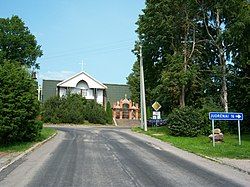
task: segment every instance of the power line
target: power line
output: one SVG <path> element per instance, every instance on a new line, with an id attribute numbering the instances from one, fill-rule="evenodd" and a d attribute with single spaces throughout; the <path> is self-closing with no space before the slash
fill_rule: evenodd
<path id="1" fill-rule="evenodd" d="M 65 53 L 59 53 L 55 55 L 49 56 L 42 59 L 44 60 L 58 58 L 66 56 L 69 56 L 81 53 L 85 55 L 88 54 L 95 53 L 99 51 L 102 53 L 104 53 L 101 51 L 111 51 L 115 50 L 122 49 L 125 47 L 129 47 L 132 45 L 130 44 L 125 44 L 134 40 L 123 40 L 125 41 L 120 41 L 107 44 L 102 47 L 97 48 L 89 47 L 81 48 L 73 50 L 66 51 Z M 123 45 L 118 45 L 121 44 L 124 43 Z M 86 50 L 84 49 L 89 48 Z"/>

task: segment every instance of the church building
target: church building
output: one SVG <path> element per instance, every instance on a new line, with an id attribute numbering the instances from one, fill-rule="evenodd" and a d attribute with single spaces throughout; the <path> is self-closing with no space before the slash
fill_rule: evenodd
<path id="1" fill-rule="evenodd" d="M 106 92 L 107 86 L 106 86 L 95 79 L 83 71 L 65 80 L 58 83 L 57 86 L 57 95 L 61 97 L 71 93 L 79 94 L 84 97 L 88 100 L 94 100 L 98 103 L 104 106 L 105 106 L 106 102 Z"/>
<path id="2" fill-rule="evenodd" d="M 68 94 L 73 93 L 79 94 L 89 100 L 94 100 L 101 105 L 106 108 L 107 102 L 110 102 L 113 112 L 113 117 L 116 119 L 139 119 L 139 105 L 131 101 L 131 93 L 128 85 L 124 84 L 108 84 L 102 83 L 83 71 L 81 71 L 75 75 L 64 80 L 43 80 L 41 99 L 43 103 L 51 97 L 56 96 L 62 97 Z"/>

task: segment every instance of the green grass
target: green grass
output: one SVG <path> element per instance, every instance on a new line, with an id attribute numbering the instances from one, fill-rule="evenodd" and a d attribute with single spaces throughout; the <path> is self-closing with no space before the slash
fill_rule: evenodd
<path id="1" fill-rule="evenodd" d="M 45 127 L 44 127 L 41 132 L 41 134 L 37 139 L 36 141 L 30 142 L 20 142 L 8 145 L 0 145 L 0 152 L 12 153 L 15 152 L 22 152 L 28 149 L 33 145 L 36 143 L 37 143 L 46 139 L 52 135 L 56 132 L 56 130 L 51 128 Z"/>
<path id="2" fill-rule="evenodd" d="M 213 157 L 238 158 L 236 159 L 250 159 L 250 134 L 246 134 L 241 136 L 242 143 L 241 147 L 238 143 L 238 135 L 226 134 L 224 136 L 224 142 L 218 143 L 216 143 L 215 147 L 212 146 L 212 142 L 210 140 L 207 136 L 192 137 L 177 137 L 169 135 L 168 130 L 166 127 L 150 128 L 149 127 L 147 132 L 142 131 L 141 129 L 137 127 L 138 128 L 132 128 L 133 131 L 146 134 L 161 140 L 165 142 L 168 142 L 177 147 L 182 149 L 199 155 L 203 155 Z"/>

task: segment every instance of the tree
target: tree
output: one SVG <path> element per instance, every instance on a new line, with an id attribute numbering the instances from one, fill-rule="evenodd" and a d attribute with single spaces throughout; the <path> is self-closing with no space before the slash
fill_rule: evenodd
<path id="1" fill-rule="evenodd" d="M 12 62 L 18 62 L 22 65 L 24 65 L 29 68 L 34 67 L 32 68 L 38 69 L 39 65 L 36 61 L 37 58 L 42 56 L 42 52 L 41 47 L 42 46 L 38 45 L 34 35 L 31 34 L 29 30 L 25 25 L 23 21 L 17 16 L 13 16 L 10 18 L 0 18 L 0 62 L 3 63 L 5 59 L 6 60 L 10 60 Z"/>
<path id="2" fill-rule="evenodd" d="M 16 63 L 10 62 L 5 61 L 5 62 L 0 63 L 0 83 L 1 87 L 0 92 L 0 142 L 1 144 L 5 143 L 5 144 L 13 142 L 26 141 L 34 140 L 39 134 L 42 128 L 42 124 L 36 121 L 36 118 L 39 113 L 39 103 L 37 99 L 37 94 L 35 81 L 31 77 L 27 70 Z"/>
<path id="3" fill-rule="evenodd" d="M 212 0 L 208 1 L 204 0 L 146 0 L 146 7 L 137 22 L 138 41 L 135 42 L 134 52 L 138 59 L 138 45 L 142 45 L 143 49 L 143 55 L 147 105 L 151 105 L 153 100 L 157 100 L 161 102 L 162 106 L 162 111 L 166 114 L 170 113 L 176 108 L 181 107 L 184 111 L 187 106 L 201 109 L 209 103 L 215 103 L 208 108 L 211 109 L 215 106 L 222 106 L 226 112 L 230 110 L 235 111 L 243 112 L 247 119 L 243 123 L 248 124 L 249 120 L 250 80 L 249 82 L 250 62 L 249 57 L 250 41 L 249 37 L 250 19 L 250 3 L 246 0 Z M 131 87 L 132 95 L 137 96 L 139 92 L 139 75 L 138 60 L 137 60 L 128 79 L 128 83 Z M 249 131 L 249 126 L 246 125 Z"/>
<path id="4" fill-rule="evenodd" d="M 137 32 L 139 36 L 139 42 L 143 47 L 143 55 L 145 75 L 145 82 L 147 95 L 147 99 L 150 103 L 152 98 L 156 98 L 163 93 L 158 92 L 164 87 L 164 95 L 168 94 L 167 98 L 174 96 L 174 99 L 179 101 L 179 105 L 183 107 L 185 106 L 186 94 L 190 88 L 197 89 L 197 86 L 191 86 L 195 85 L 197 77 L 196 58 L 196 54 L 200 51 L 197 49 L 202 48 L 200 39 L 199 26 L 196 15 L 199 10 L 195 1 L 185 1 L 181 0 L 177 1 L 171 0 L 152 1 L 147 0 L 146 3 L 146 8 L 143 10 L 144 14 L 139 16 Z M 134 52 L 138 57 L 138 41 L 136 43 Z M 129 80 L 130 87 L 134 87 L 131 75 Z M 132 94 L 135 93 L 138 89 L 132 89 Z M 132 75 L 136 76 L 135 70 Z"/>
<path id="5" fill-rule="evenodd" d="M 250 57 L 249 53 L 250 49 L 250 3 L 244 1 L 240 10 L 240 12 L 236 17 L 234 22 L 231 26 L 229 30 L 230 33 L 228 35 L 230 40 L 234 41 L 234 45 L 230 46 L 232 53 L 232 63 L 229 67 L 230 77 L 229 75 L 230 83 L 228 89 L 230 94 L 229 99 L 232 110 L 242 112 L 244 112 L 244 120 L 242 124 L 242 130 L 250 132 L 249 123 L 250 125 L 250 67 Z"/>
<path id="6" fill-rule="evenodd" d="M 136 61 L 133 66 L 132 71 L 132 73 L 127 77 L 127 81 L 131 92 L 131 98 L 135 103 L 139 103 L 140 99 L 139 100 L 140 96 L 140 70 L 139 63 L 140 62 Z"/>
<path id="7" fill-rule="evenodd" d="M 228 84 L 230 80 L 228 80 L 229 73 L 228 68 L 229 65 L 232 60 L 232 56 L 238 49 L 234 48 L 235 44 L 235 39 L 238 36 L 233 36 L 231 31 L 235 24 L 240 14 L 240 12 L 243 8 L 247 1 L 243 0 L 231 0 L 225 1 L 221 0 L 217 0 L 205 1 L 201 0 L 199 1 L 201 13 L 203 16 L 203 23 L 206 29 L 207 39 L 211 46 L 210 50 L 214 51 L 213 61 L 213 65 L 217 70 L 216 76 L 211 78 L 216 79 L 220 82 L 221 86 L 221 102 L 224 108 L 225 112 L 228 112 L 229 108 L 228 103 L 229 103 L 228 98 Z"/>

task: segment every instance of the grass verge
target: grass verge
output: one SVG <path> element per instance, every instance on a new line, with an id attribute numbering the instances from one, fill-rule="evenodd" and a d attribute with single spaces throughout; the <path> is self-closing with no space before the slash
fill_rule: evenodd
<path id="1" fill-rule="evenodd" d="M 41 132 L 41 134 L 37 139 L 36 141 L 30 142 L 21 142 L 15 143 L 8 145 L 0 145 L 0 152 L 10 153 L 17 152 L 22 152 L 28 149 L 34 145 L 34 144 L 42 141 L 46 139 L 52 135 L 56 132 L 56 130 L 52 128 L 44 127 Z"/>
<path id="2" fill-rule="evenodd" d="M 132 127 L 132 131 L 143 133 L 166 142 L 168 142 L 177 147 L 182 149 L 199 155 L 203 155 L 211 157 L 223 157 L 227 158 L 246 159 L 250 159 L 250 135 L 248 134 L 242 135 L 241 140 L 242 140 L 242 144 L 243 145 L 239 146 L 238 141 L 238 137 L 237 135 L 227 134 L 224 135 L 224 142 L 220 143 L 216 143 L 215 147 L 212 146 L 212 143 L 207 136 L 189 137 L 177 137 L 169 135 L 169 133 L 167 127 L 148 128 L 148 131 L 146 132 L 137 127 L 133 128 Z"/>

